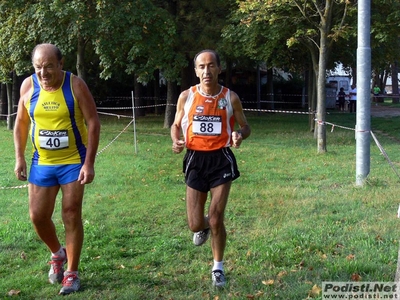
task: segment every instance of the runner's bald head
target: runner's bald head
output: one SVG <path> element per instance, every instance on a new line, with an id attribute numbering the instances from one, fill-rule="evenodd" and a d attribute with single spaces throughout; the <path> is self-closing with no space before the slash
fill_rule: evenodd
<path id="1" fill-rule="evenodd" d="M 47 43 L 43 43 L 35 46 L 33 50 L 31 55 L 32 61 L 37 50 L 43 50 L 53 52 L 55 56 L 56 56 L 58 61 L 61 61 L 63 57 L 61 52 L 59 48 L 53 44 Z"/>

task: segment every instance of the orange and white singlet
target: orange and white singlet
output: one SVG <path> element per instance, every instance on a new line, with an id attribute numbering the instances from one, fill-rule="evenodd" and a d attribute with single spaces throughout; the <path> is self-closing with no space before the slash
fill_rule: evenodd
<path id="1" fill-rule="evenodd" d="M 199 85 L 191 86 L 184 108 L 184 116 L 182 120 L 182 131 L 184 136 L 187 149 L 201 151 L 212 151 L 231 146 L 231 135 L 234 128 L 235 120 L 233 114 L 233 110 L 230 98 L 230 92 L 228 88 L 221 86 L 220 92 L 214 96 L 210 96 L 200 91 Z"/>
<path id="2" fill-rule="evenodd" d="M 30 135 L 33 147 L 33 153 L 32 164 L 39 165 L 52 165 L 79 164 L 84 162 L 86 154 L 86 147 L 88 139 L 87 134 L 87 130 L 82 112 L 79 107 L 72 90 L 72 74 L 65 71 L 62 85 L 58 90 L 49 92 L 42 89 L 35 73 L 31 77 L 33 89 L 32 95 L 25 105 L 31 121 Z"/>

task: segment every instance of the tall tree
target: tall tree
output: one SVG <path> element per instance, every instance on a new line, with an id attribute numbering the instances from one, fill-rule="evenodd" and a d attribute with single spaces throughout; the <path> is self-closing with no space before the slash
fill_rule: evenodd
<path id="1" fill-rule="evenodd" d="M 172 40 L 173 42 L 172 49 L 178 59 L 169 60 L 170 66 L 163 69 L 163 74 L 170 81 L 168 85 L 171 89 L 173 84 L 179 84 L 182 91 L 192 85 L 198 82 L 194 74 L 193 67 L 193 58 L 195 54 L 201 50 L 208 48 L 219 51 L 221 43 L 221 32 L 229 14 L 231 7 L 235 0 L 206 0 L 202 1 L 178 0 L 169 0 L 167 1 L 153 0 L 156 5 L 165 9 L 170 15 L 175 24 L 176 34 Z M 172 92 L 167 95 L 167 105 L 164 123 L 164 127 L 169 127 L 172 125 L 178 91 L 174 87 Z M 178 77 L 176 71 L 179 70 Z M 219 53 L 223 56 L 225 53 Z"/>
<path id="2" fill-rule="evenodd" d="M 0 24 L 3 24 L 0 28 L 0 82 L 5 83 L 4 87 L 6 92 L 7 102 L 8 129 L 12 130 L 14 122 L 13 114 L 16 110 L 17 98 L 19 97 L 18 88 L 19 90 L 17 76 L 22 74 L 31 68 L 30 57 L 30 50 L 33 43 L 29 36 L 27 29 L 29 26 L 29 21 L 20 17 L 27 10 L 29 10 L 29 1 L 15 0 L 17 1 L 4 1 L 0 2 Z"/>
<path id="3" fill-rule="evenodd" d="M 135 1 L 121 0 L 114 1 L 108 0 L 95 1 L 91 0 L 55 0 L 48 2 L 33 0 L 27 1 L 18 0 L 5 4 L 5 0 L 0 3 L 3 14 L 1 15 L 2 25 L 0 36 L 1 49 L 4 53 L 0 52 L 0 72 L 3 76 L 3 81 L 8 80 L 6 75 L 13 70 L 21 73 L 27 71 L 30 64 L 29 54 L 34 45 L 41 42 L 50 42 L 56 44 L 65 53 L 76 52 L 75 66 L 79 77 L 86 77 L 86 66 L 85 55 L 89 53 L 93 57 L 94 49 L 99 57 L 91 60 L 100 63 L 102 70 L 99 76 L 105 79 L 112 77 L 123 77 L 119 75 L 124 73 L 136 76 L 140 82 L 145 83 L 151 80 L 154 70 L 167 66 L 173 58 L 179 56 L 169 46 L 175 34 L 175 28 L 168 15 L 164 10 L 156 8 L 149 0 L 139 0 Z M 16 59 L 9 59 L 13 55 Z"/>
<path id="4" fill-rule="evenodd" d="M 387 76 L 392 74 L 392 83 L 397 83 L 397 72 L 396 63 L 400 58 L 399 50 L 400 46 L 399 21 L 400 17 L 400 2 L 395 0 L 379 0 L 371 2 L 371 39 L 372 59 L 373 81 L 372 88 L 376 83 L 380 88 L 384 92 Z M 393 102 L 398 102 L 399 98 L 393 98 Z M 383 101 L 383 97 L 379 99 Z"/>
<path id="5" fill-rule="evenodd" d="M 140 90 L 139 84 L 146 84 L 154 79 L 155 70 L 161 70 L 164 77 L 168 79 L 176 79 L 185 62 L 182 55 L 173 50 L 173 43 L 176 33 L 176 26 L 166 10 L 155 6 L 150 0 L 139 0 L 134 2 L 125 0 L 115 1 L 103 0 L 98 8 L 100 17 L 103 21 L 99 26 L 99 34 L 94 43 L 96 52 L 99 56 L 102 69 L 101 77 L 106 79 L 116 75 L 118 76 L 118 71 L 128 73 L 135 81 L 135 98 L 137 98 L 135 105 L 142 106 L 146 104 L 143 99 L 139 94 Z M 145 113 L 139 110 L 138 115 Z"/>
<path id="6" fill-rule="evenodd" d="M 273 41 L 286 40 L 285 44 L 291 47 L 300 44 L 304 48 L 308 50 L 311 63 L 313 67 L 314 77 L 317 84 L 317 96 L 316 117 L 318 121 L 316 131 L 318 153 L 323 153 L 327 151 L 326 144 L 326 130 L 325 126 L 326 108 L 325 81 L 329 55 L 332 46 L 345 27 L 345 19 L 348 13 L 349 8 L 355 9 L 354 5 L 348 0 L 268 0 L 264 1 L 250 0 L 245 1 L 239 1 L 238 11 L 239 15 L 245 15 L 240 24 L 243 27 L 251 27 L 256 24 L 255 28 L 260 28 L 259 23 L 263 23 L 264 28 L 268 27 L 267 33 L 271 35 L 268 43 L 264 44 L 265 50 L 263 55 L 257 54 L 260 58 L 267 59 L 272 59 L 272 57 L 280 54 L 273 48 L 277 45 Z M 248 39 L 248 36 L 238 35 L 239 40 L 238 43 L 246 44 L 242 41 Z M 256 30 L 257 37 L 265 35 L 258 30 Z M 271 41 L 270 45 L 267 44 Z"/>

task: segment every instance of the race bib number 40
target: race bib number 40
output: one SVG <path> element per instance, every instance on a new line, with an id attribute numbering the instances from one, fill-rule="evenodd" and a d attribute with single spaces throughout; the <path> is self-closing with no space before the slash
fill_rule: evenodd
<path id="1" fill-rule="evenodd" d="M 200 116 L 194 115 L 193 118 L 193 133 L 199 135 L 220 135 L 222 130 L 222 117 L 220 116 Z"/>
<path id="2" fill-rule="evenodd" d="M 39 130 L 39 140 L 40 148 L 42 149 L 53 150 L 57 150 L 61 149 L 68 148 L 69 143 L 68 138 L 68 131 L 66 130 Z"/>

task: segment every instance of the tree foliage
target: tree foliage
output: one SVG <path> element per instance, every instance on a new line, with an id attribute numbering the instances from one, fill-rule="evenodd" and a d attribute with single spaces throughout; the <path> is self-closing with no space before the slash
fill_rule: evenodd
<path id="1" fill-rule="evenodd" d="M 151 79 L 154 69 L 165 66 L 172 57 L 176 57 L 176 53 L 172 53 L 171 44 L 175 34 L 175 26 L 168 14 L 163 10 L 154 6 L 151 1 L 144 0 L 132 1 L 123 0 L 115 1 L 106 0 L 98 1 L 91 0 L 87 1 L 78 0 L 27 1 L 2 2 L 0 9 L 3 13 L 1 18 L 2 24 L 0 35 L 1 50 L 0 55 L 1 68 L 2 74 L 7 74 L 10 70 L 15 69 L 20 73 L 26 72 L 30 57 L 27 55 L 37 43 L 46 42 L 54 43 L 65 53 L 78 51 L 79 46 L 84 47 L 90 43 L 98 55 L 102 70 L 100 77 L 109 78 L 114 74 L 122 70 L 129 74 L 135 73 L 141 81 L 146 82 Z"/>
<path id="2" fill-rule="evenodd" d="M 313 80 L 318 81 L 317 106 L 313 104 L 313 90 L 308 91 L 311 108 L 319 111 L 319 119 L 324 120 L 324 84 L 325 68 L 332 68 L 338 60 L 346 66 L 354 67 L 356 63 L 357 35 L 357 0 L 207 0 L 194 2 L 189 0 L 50 0 L 16 0 L 12 1 L 0 1 L 0 77 L 0 82 L 11 82 L 11 72 L 21 75 L 31 70 L 30 54 L 35 45 L 42 42 L 56 43 L 67 56 L 74 54 L 78 75 L 85 76 L 87 69 L 91 77 L 116 80 L 122 82 L 134 79 L 146 85 L 154 79 L 155 71 L 160 70 L 164 78 L 185 88 L 195 80 L 192 62 L 193 56 L 202 49 L 209 48 L 218 50 L 229 66 L 233 63 L 254 66 L 262 62 L 269 66 L 273 66 L 300 73 L 311 68 L 314 73 Z M 398 62 L 400 3 L 395 0 L 378 0 L 372 2 L 372 17 L 371 36 L 373 68 L 377 74 Z"/>
<path id="3" fill-rule="evenodd" d="M 28 13 L 32 13 L 29 1 L 18 0 L 14 1 L 1 1 L 0 4 L 0 22 L 2 25 L 0 28 L 0 81 L 4 83 L 11 81 L 10 73 L 14 71 L 18 74 L 22 74 L 28 70 L 30 66 L 29 54 L 32 49 L 33 42 L 30 30 L 31 28 L 31 23 L 26 18 L 20 17 Z"/>
<path id="4" fill-rule="evenodd" d="M 391 0 L 383 0 L 379 1 L 373 1 L 371 4 L 371 38 L 372 60 L 373 82 L 381 86 L 382 91 L 384 88 L 385 76 L 391 75 L 393 64 L 394 66 L 399 59 L 398 49 L 400 48 L 400 36 L 399 31 L 400 27 L 399 23 L 400 17 L 400 2 Z"/>
<path id="5" fill-rule="evenodd" d="M 352 6 L 349 0 L 328 0 L 324 1 L 310 0 L 283 0 L 265 1 L 249 0 L 247 1 L 238 1 L 238 8 L 231 18 L 232 24 L 226 28 L 224 33 L 225 37 L 236 42 L 239 46 L 236 50 L 243 51 L 252 58 L 269 62 L 275 65 L 284 65 L 289 66 L 293 69 L 299 69 L 304 68 L 304 60 L 299 57 L 309 57 L 312 65 L 318 87 L 317 92 L 317 118 L 321 121 L 317 124 L 323 124 L 325 120 L 326 108 L 325 101 L 325 72 L 328 62 L 330 51 L 339 38 L 346 27 L 346 19 L 348 11 Z M 317 132 L 318 140 L 318 152 L 326 152 L 325 126 L 321 126 Z"/>
<path id="6" fill-rule="evenodd" d="M 180 69 L 182 66 L 182 59 L 172 51 L 173 41 L 176 33 L 175 25 L 166 11 L 153 5 L 151 1 L 141 0 L 133 2 L 122 0 L 120 1 L 101 1 L 98 7 L 99 13 L 99 17 L 102 21 L 98 29 L 98 34 L 94 41 L 96 52 L 99 56 L 103 70 L 101 76 L 104 78 L 110 78 L 114 72 L 122 69 L 128 74 L 135 74 L 140 82 L 147 82 L 153 79 L 153 71 L 157 69 L 164 69 L 174 58 Z M 177 77 L 178 70 L 170 71 L 169 69 L 165 76 L 172 78 Z"/>

